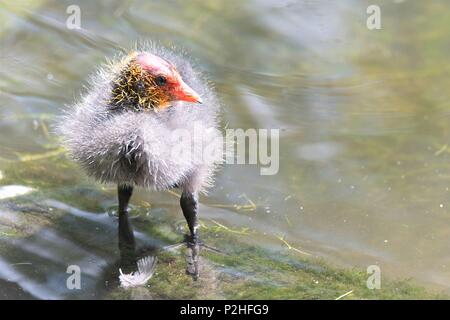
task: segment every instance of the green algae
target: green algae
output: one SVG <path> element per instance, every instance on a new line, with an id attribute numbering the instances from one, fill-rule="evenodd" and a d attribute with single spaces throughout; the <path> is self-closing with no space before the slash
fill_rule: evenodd
<path id="1" fill-rule="evenodd" d="M 113 299 L 132 299 L 136 297 L 142 297 L 143 288 L 145 288 L 147 298 L 156 299 L 336 299 L 347 293 L 344 299 L 443 299 L 448 297 L 442 294 L 424 289 L 409 279 L 401 280 L 389 280 L 383 278 L 381 289 L 368 289 L 366 284 L 368 276 L 365 272 L 356 268 L 352 269 L 346 269 L 333 266 L 318 258 L 304 258 L 287 251 L 275 252 L 249 245 L 243 243 L 232 234 L 210 229 L 202 230 L 202 237 L 205 242 L 224 252 L 223 255 L 206 249 L 201 250 L 200 277 L 197 281 L 185 273 L 186 263 L 183 247 L 179 252 L 168 252 L 162 251 L 157 254 L 159 261 L 154 277 L 144 287 L 128 289 L 116 288 L 106 298 Z"/>
<path id="2" fill-rule="evenodd" d="M 3 178 L 0 182 L 2 185 L 13 184 L 20 184 L 41 189 L 47 189 L 57 187 L 76 185 L 86 180 L 86 178 L 82 175 L 73 173 L 78 169 L 77 165 L 69 161 L 67 161 L 65 156 L 57 153 L 52 156 L 46 158 L 42 158 L 24 162 L 16 161 L 7 162 L 2 166 Z"/>
<path id="3" fill-rule="evenodd" d="M 55 220 L 63 214 L 63 213 L 43 205 L 39 203 L 39 198 L 32 196 L 22 197 L 0 201 L 0 237 L 17 238 L 22 238 L 30 236 L 36 233 L 39 229 L 52 226 Z"/>
<path id="4" fill-rule="evenodd" d="M 349 269 L 333 266 L 321 258 L 304 255 L 283 245 L 278 249 L 269 249 L 249 244 L 245 240 L 254 236 L 254 231 L 247 229 L 243 230 L 231 228 L 214 220 L 205 219 L 201 220 L 201 238 L 207 245 L 218 249 L 220 253 L 205 248 L 201 249 L 200 268 L 200 278 L 196 280 L 186 273 L 186 250 L 184 245 L 172 250 L 164 250 L 164 246 L 183 241 L 185 224 L 171 218 L 163 208 L 133 205 L 131 211 L 132 223 L 137 230 L 159 243 L 159 248 L 154 248 L 159 261 L 154 275 L 146 285 L 138 288 L 124 289 L 119 287 L 118 278 L 120 264 L 114 215 L 104 215 L 106 208 L 115 202 L 115 194 L 92 186 L 77 185 L 70 188 L 47 188 L 28 195 L 2 201 L 0 206 L 19 217 L 15 225 L 0 224 L 0 238 L 18 238 L 34 242 L 40 230 L 50 228 L 79 247 L 106 258 L 111 261 L 106 268 L 103 276 L 97 279 L 97 298 L 114 299 L 336 299 L 344 295 L 343 299 L 423 299 L 448 298 L 445 295 L 423 288 L 410 279 L 391 280 L 383 276 L 381 289 L 368 290 L 366 282 L 369 275 L 363 270 L 357 268 Z M 99 225 L 95 219 L 91 221 L 71 216 L 63 209 L 54 208 L 44 203 L 51 195 L 51 198 L 86 212 L 94 217 L 103 216 L 111 222 L 111 226 Z M 13 261 L 18 261 L 13 249 L 9 246 L 2 246 L 1 252 L 3 257 L 8 257 Z M 56 248 L 56 254 L 62 258 L 68 253 L 61 248 Z M 149 245 L 144 241 L 139 241 L 139 247 L 144 248 Z M 8 170 L 5 170 L 5 180 L 8 180 Z M 45 270 L 45 262 L 40 262 Z"/>

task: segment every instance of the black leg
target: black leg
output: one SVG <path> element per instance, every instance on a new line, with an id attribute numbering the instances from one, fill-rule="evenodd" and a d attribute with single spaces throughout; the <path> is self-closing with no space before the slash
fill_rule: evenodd
<path id="1" fill-rule="evenodd" d="M 180 203 L 184 216 L 187 222 L 189 228 L 190 234 L 188 241 L 193 244 L 197 244 L 198 240 L 198 197 L 197 193 L 195 193 L 184 191 L 181 196 Z"/>
<path id="2" fill-rule="evenodd" d="M 118 194 L 119 206 L 118 210 L 119 220 L 119 228 L 118 232 L 119 242 L 119 247 L 123 260 L 135 254 L 135 240 L 132 227 L 129 221 L 128 212 L 128 206 L 133 190 L 133 186 L 119 185 L 118 188 Z"/>

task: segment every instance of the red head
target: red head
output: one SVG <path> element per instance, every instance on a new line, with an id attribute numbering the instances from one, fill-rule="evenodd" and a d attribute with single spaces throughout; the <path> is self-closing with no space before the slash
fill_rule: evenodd
<path id="1" fill-rule="evenodd" d="M 201 103 L 202 101 L 198 94 L 185 83 L 176 69 L 171 63 L 159 57 L 149 53 L 139 53 L 136 58 L 136 63 L 153 78 L 156 85 L 160 87 L 169 95 L 172 100 L 170 101 L 184 101 Z"/>
<path id="2" fill-rule="evenodd" d="M 131 106 L 137 109 L 162 109 L 170 106 L 171 102 L 178 101 L 183 101 L 197 103 L 202 103 L 200 96 L 184 82 L 174 65 L 167 61 L 159 57 L 149 53 L 134 53 L 129 55 L 125 61 L 127 65 L 122 71 L 114 86 L 112 94 L 112 101 L 117 105 L 122 105 Z"/>

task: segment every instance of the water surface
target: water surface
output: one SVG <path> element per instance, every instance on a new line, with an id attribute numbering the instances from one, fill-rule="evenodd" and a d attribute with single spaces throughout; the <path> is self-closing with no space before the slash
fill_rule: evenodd
<path id="1" fill-rule="evenodd" d="M 49 128 L 56 114 L 78 97 L 87 77 L 104 58 L 141 40 L 149 39 L 184 47 L 215 84 L 224 106 L 223 125 L 232 128 L 280 128 L 280 172 L 274 176 L 260 176 L 258 166 L 227 165 L 218 175 L 215 188 L 204 198 L 201 216 L 205 223 L 217 223 L 238 230 L 248 228 L 252 234 L 244 240 L 280 252 L 287 249 L 281 238 L 297 248 L 342 266 L 366 267 L 375 264 L 389 277 L 412 278 L 424 285 L 450 292 L 450 108 L 449 104 L 450 72 L 447 53 L 450 47 L 450 3 L 446 1 L 382 1 L 382 30 L 366 29 L 366 1 L 210 1 L 80 1 L 82 30 L 66 29 L 66 8 L 74 1 L 5 1 L 0 6 L 0 185 L 22 187 L 19 204 L 10 197 L 1 200 L 0 223 L 0 292 L 4 297 L 49 298 L 72 297 L 64 287 L 65 267 L 74 260 L 88 270 L 89 297 L 101 297 L 103 293 L 98 289 L 106 266 L 117 260 L 114 223 L 109 213 L 116 203 L 114 186 L 103 187 L 85 178 L 79 169 L 66 160 Z M 136 208 L 175 226 L 183 223 L 176 197 L 169 193 L 158 194 L 140 190 L 132 200 Z M 152 241 L 152 234 L 143 223 L 137 225 L 143 240 Z M 27 207 L 35 220 L 20 221 L 20 215 Z M 49 213 L 48 208 L 54 210 L 48 221 L 40 219 Z"/>

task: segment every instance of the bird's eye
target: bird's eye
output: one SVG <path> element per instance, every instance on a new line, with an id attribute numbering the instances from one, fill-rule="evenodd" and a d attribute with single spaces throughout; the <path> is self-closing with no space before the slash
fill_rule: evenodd
<path id="1" fill-rule="evenodd" d="M 167 82 L 167 81 L 166 77 L 162 76 L 157 76 L 155 79 L 155 83 L 159 86 L 164 86 Z"/>

